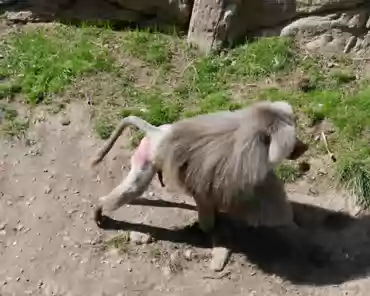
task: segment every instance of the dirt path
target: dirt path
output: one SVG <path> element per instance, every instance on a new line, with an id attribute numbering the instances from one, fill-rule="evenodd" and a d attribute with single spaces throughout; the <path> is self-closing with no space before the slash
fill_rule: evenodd
<path id="1" fill-rule="evenodd" d="M 118 211 L 115 217 L 126 230 L 141 229 L 152 234 L 157 240 L 151 243 L 135 244 L 131 242 L 119 252 L 112 248 L 104 248 L 106 239 L 117 234 L 116 230 L 107 231 L 99 230 L 91 220 L 91 207 L 98 197 L 109 191 L 123 176 L 121 166 L 127 163 L 130 152 L 118 144 L 94 173 L 88 170 L 88 161 L 97 148 L 97 141 L 90 133 L 88 107 L 75 103 L 69 106 L 70 125 L 64 127 L 59 116 L 46 118 L 31 129 L 28 143 L 0 143 L 0 295 L 80 295 L 84 296 L 107 295 L 199 295 L 345 295 L 365 295 L 370 287 L 370 280 L 366 279 L 367 266 L 370 261 L 368 222 L 366 217 L 351 223 L 341 230 L 323 232 L 311 229 L 313 236 L 335 246 L 335 265 L 318 271 L 281 258 L 274 251 L 279 248 L 279 241 L 266 242 L 263 248 L 254 244 L 255 238 L 248 237 L 251 248 L 247 259 L 240 254 L 234 254 L 222 278 L 208 278 L 208 249 L 191 242 L 196 234 L 187 235 L 173 227 L 184 227 L 196 218 L 195 212 L 182 203 L 192 204 L 191 200 L 172 196 L 160 187 L 157 181 L 145 196 L 149 202 L 164 201 L 178 203 L 178 207 L 165 207 L 165 202 L 158 207 L 131 205 Z M 329 208 L 351 210 L 345 199 L 334 194 L 307 195 L 307 184 L 291 186 L 292 198 L 298 201 L 311 203 Z M 308 219 L 320 217 L 312 208 L 306 212 Z M 295 285 L 293 277 L 300 273 L 301 283 Z M 356 280 L 350 280 L 354 276 L 361 278 Z M 275 275 L 263 271 L 273 271 Z"/>

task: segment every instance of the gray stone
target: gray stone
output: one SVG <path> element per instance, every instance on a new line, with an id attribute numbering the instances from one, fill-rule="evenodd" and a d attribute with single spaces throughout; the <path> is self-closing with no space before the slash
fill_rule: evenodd
<path id="1" fill-rule="evenodd" d="M 210 270 L 215 271 L 222 271 L 224 268 L 227 262 L 230 255 L 230 250 L 224 247 L 214 247 L 212 250 L 212 258 L 209 266 Z"/>
<path id="2" fill-rule="evenodd" d="M 64 126 L 68 126 L 71 122 L 69 118 L 65 117 L 64 116 L 61 120 L 61 124 Z"/>
<path id="3" fill-rule="evenodd" d="M 130 234 L 130 241 L 135 244 L 140 245 L 150 243 L 152 238 L 151 237 L 151 236 L 147 234 L 134 231 L 131 231 Z"/>
<path id="4" fill-rule="evenodd" d="M 223 35 L 220 39 L 219 32 L 221 29 L 222 31 L 220 21 L 222 18 L 224 12 L 223 7 L 226 1 L 221 0 L 216 2 L 212 0 L 195 0 L 194 2 L 192 14 L 190 21 L 188 33 L 188 42 L 191 44 L 195 44 L 199 50 L 207 54 L 219 46 L 220 41 L 222 42 L 225 38 Z M 223 28 L 223 31 L 227 30 L 227 28 Z M 224 23 L 223 26 L 227 26 Z"/>
<path id="5" fill-rule="evenodd" d="M 296 0 L 296 7 L 298 12 L 309 13 L 316 13 L 324 11 L 330 11 L 340 9 L 349 9 L 365 3 L 365 0 Z"/>

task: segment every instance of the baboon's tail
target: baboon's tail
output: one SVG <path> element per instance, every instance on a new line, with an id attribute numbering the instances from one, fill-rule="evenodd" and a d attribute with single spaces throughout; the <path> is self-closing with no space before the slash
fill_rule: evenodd
<path id="1" fill-rule="evenodd" d="M 133 125 L 145 132 L 145 134 L 149 136 L 159 129 L 157 127 L 152 125 L 146 121 L 136 116 L 129 116 L 124 118 L 114 131 L 103 147 L 97 152 L 97 156 L 91 161 L 91 166 L 93 167 L 100 163 L 105 156 L 111 149 L 126 127 L 130 125 Z"/>

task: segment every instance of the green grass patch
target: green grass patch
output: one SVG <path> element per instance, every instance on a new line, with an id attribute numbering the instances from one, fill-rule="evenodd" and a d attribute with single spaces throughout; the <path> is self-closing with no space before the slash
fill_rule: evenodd
<path id="1" fill-rule="evenodd" d="M 281 178 L 284 182 L 289 183 L 291 183 L 297 181 L 302 175 L 298 168 L 290 164 L 287 164 L 283 163 L 276 168 L 275 171 L 279 178 Z"/>
<path id="2" fill-rule="evenodd" d="M 129 233 L 123 233 L 125 234 L 118 235 L 113 237 L 107 241 L 106 242 L 105 244 L 107 248 L 111 248 L 119 250 L 120 253 L 129 253 L 130 251 L 129 240 L 130 242 Z"/>
<path id="3" fill-rule="evenodd" d="M 25 98 L 28 103 L 38 103 L 44 100 L 48 95 L 62 91 L 70 83 L 78 76 L 84 73 L 91 72 L 105 71 L 111 69 L 112 61 L 107 51 L 99 41 L 98 31 L 92 28 L 73 29 L 65 26 L 58 26 L 51 30 L 50 29 L 42 28 L 14 33 L 7 37 L 6 42 L 0 47 L 0 51 L 4 54 L 4 58 L 0 60 L 0 67 L 1 71 L 5 77 L 9 77 L 14 81 L 14 85 L 0 87 L 0 96 L 2 97 L 11 95 L 15 90 L 19 90 L 25 94 Z"/>
<path id="4" fill-rule="evenodd" d="M 6 99 L 9 100 L 13 99 L 15 95 L 21 91 L 21 86 L 14 82 L 5 82 L 1 83 L 0 81 L 0 100 Z"/>
<path id="5" fill-rule="evenodd" d="M 176 36 L 160 33 L 156 33 L 154 34 L 148 31 L 135 30 L 126 32 L 123 37 L 122 46 L 123 51 L 128 54 L 143 61 L 148 65 L 153 66 L 163 66 L 168 69 L 171 65 L 171 61 L 173 57 L 176 52 L 177 47 L 181 44 L 181 40 L 177 40 Z"/>
<path id="6" fill-rule="evenodd" d="M 114 122 L 106 117 L 107 116 L 101 116 L 97 118 L 96 117 L 94 129 L 95 131 L 101 139 L 105 140 L 109 138 L 112 132 L 114 131 L 115 127 Z"/>
<path id="7" fill-rule="evenodd" d="M 351 192 L 358 197 L 359 204 L 365 208 L 369 208 L 370 204 L 370 152 L 369 150 L 364 153 L 364 156 L 361 152 L 360 155 L 356 154 L 351 154 L 343 156 L 337 165 L 336 169 L 338 180 Z"/>

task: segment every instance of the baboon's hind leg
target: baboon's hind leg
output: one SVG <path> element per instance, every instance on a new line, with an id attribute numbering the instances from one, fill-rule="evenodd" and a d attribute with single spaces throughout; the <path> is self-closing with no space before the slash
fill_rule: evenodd
<path id="1" fill-rule="evenodd" d="M 148 158 L 148 143 L 142 142 L 137 149 L 131 159 L 131 167 L 130 171 L 120 184 L 116 187 L 106 196 L 101 197 L 99 200 L 99 205 L 95 211 L 94 219 L 99 227 L 102 222 L 104 212 L 105 213 L 110 213 L 116 210 L 125 204 L 131 203 L 135 199 L 139 197 L 148 187 L 157 172 L 157 170 L 152 162 Z"/>

